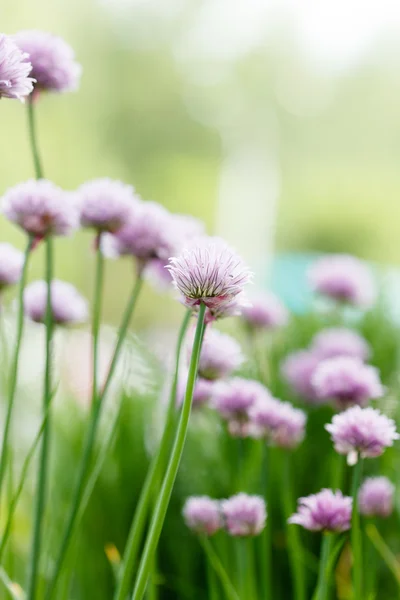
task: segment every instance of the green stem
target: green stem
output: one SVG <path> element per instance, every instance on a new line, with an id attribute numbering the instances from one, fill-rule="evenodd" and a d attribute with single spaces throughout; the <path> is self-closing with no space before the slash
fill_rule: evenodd
<path id="1" fill-rule="evenodd" d="M 28 126 L 30 143 L 34 166 L 36 179 L 40 179 L 43 178 L 43 172 L 37 143 L 36 130 L 33 95 L 31 94 L 28 99 L 27 103 L 28 113 Z"/>
<path id="2" fill-rule="evenodd" d="M 334 539 L 333 534 L 329 533 L 323 534 L 321 554 L 317 587 L 316 596 L 316 600 L 328 600 L 329 582 L 328 565 Z"/>
<path id="3" fill-rule="evenodd" d="M 400 565 L 397 558 L 390 549 L 387 545 L 382 537 L 379 533 L 375 525 L 370 524 L 366 526 L 366 531 L 367 535 L 371 541 L 375 548 L 382 558 L 394 577 L 400 590 Z"/>
<path id="4" fill-rule="evenodd" d="M 70 510 L 66 520 L 66 525 L 61 540 L 60 549 L 56 559 L 54 572 L 44 599 L 48 600 L 53 597 L 65 558 L 76 526 L 80 503 L 84 492 L 87 475 L 90 467 L 90 463 L 103 403 L 114 373 L 119 356 L 122 349 L 131 318 L 142 286 L 143 279 L 140 275 L 135 283 L 122 320 L 115 349 L 104 386 L 97 400 L 93 405 L 89 426 L 84 442 L 81 461 L 79 468 Z"/>
<path id="5" fill-rule="evenodd" d="M 217 587 L 218 583 L 216 579 L 216 575 L 212 565 L 210 561 L 206 559 L 207 584 L 207 597 L 210 600 L 219 600 L 219 595 Z"/>
<path id="6" fill-rule="evenodd" d="M 50 437 L 50 417 L 48 410 L 52 395 L 51 384 L 52 341 L 53 325 L 53 320 L 51 298 L 51 284 L 53 276 L 53 261 L 52 238 L 46 237 L 46 271 L 47 303 L 45 320 L 46 330 L 45 353 L 45 368 L 43 402 L 43 416 L 47 416 L 43 429 L 41 453 L 39 463 L 38 484 L 34 517 L 34 525 L 30 569 L 28 583 L 27 600 L 33 600 L 36 596 L 36 592 L 42 537 L 42 530 L 43 520 L 46 502 L 46 495 L 48 468 L 48 460 Z"/>
<path id="7" fill-rule="evenodd" d="M 139 547 L 141 541 L 149 509 L 152 493 L 155 488 L 155 483 L 162 475 L 161 471 L 166 460 L 167 452 L 170 447 L 174 430 L 176 411 L 176 401 L 178 381 L 180 359 L 183 343 L 190 321 L 192 312 L 188 309 L 182 322 L 178 336 L 175 360 L 175 368 L 167 411 L 165 424 L 159 447 L 151 462 L 150 466 L 145 479 L 135 511 L 127 542 L 117 588 L 114 598 L 117 600 L 125 600 L 131 585 L 133 571 L 137 558 Z"/>
<path id="8" fill-rule="evenodd" d="M 98 357 L 99 337 L 101 314 L 101 305 L 104 274 L 104 257 L 101 248 L 101 235 L 100 233 L 97 240 L 96 261 L 96 267 L 94 293 L 93 304 L 92 337 L 93 368 L 92 377 L 92 406 L 97 402 L 98 394 Z"/>
<path id="9" fill-rule="evenodd" d="M 16 336 L 14 347 L 14 351 L 11 364 L 11 369 L 8 390 L 8 399 L 6 416 L 4 426 L 2 443 L 0 461 L 0 495 L 5 473 L 7 461 L 7 454 L 9 442 L 9 438 L 14 402 L 16 393 L 19 361 L 24 322 L 24 304 L 23 299 L 27 276 L 27 268 L 33 240 L 29 238 L 25 251 L 22 271 L 19 285 L 18 302 L 17 327 Z"/>
<path id="10" fill-rule="evenodd" d="M 248 599 L 247 590 L 247 579 L 246 575 L 248 569 L 245 542 L 245 538 L 237 537 L 234 542 L 236 549 L 236 563 L 237 581 L 237 585 L 239 593 L 241 599 Z"/>
<path id="11" fill-rule="evenodd" d="M 362 537 L 360 521 L 360 516 L 358 508 L 358 493 L 360 485 L 363 463 L 360 457 L 353 469 L 352 490 L 353 504 L 352 511 L 351 542 L 353 557 L 353 590 L 354 600 L 362 599 Z"/>
<path id="12" fill-rule="evenodd" d="M 333 490 L 342 490 L 344 483 L 344 478 L 346 471 L 346 459 L 344 455 L 339 454 L 335 451 L 333 452 L 332 461 L 331 471 L 332 486 L 331 486 Z"/>
<path id="13" fill-rule="evenodd" d="M 294 597 L 298 600 L 306 600 L 305 579 L 303 562 L 303 552 L 298 527 L 288 524 L 287 520 L 294 510 L 293 501 L 291 465 L 291 454 L 287 451 L 283 449 L 283 460 L 284 462 L 281 481 L 282 485 L 282 493 L 286 526 L 288 545 L 289 560 L 292 573 L 294 588 Z"/>
<path id="14" fill-rule="evenodd" d="M 173 488 L 178 471 L 185 443 L 191 410 L 192 400 L 201 348 L 206 306 L 201 302 L 199 309 L 198 319 L 190 363 L 186 391 L 174 443 L 166 472 L 146 540 L 135 584 L 132 600 L 142 600 L 146 586 L 152 559 L 158 543 Z"/>
<path id="15" fill-rule="evenodd" d="M 205 553 L 208 561 L 211 565 L 219 579 L 223 587 L 227 600 L 241 600 L 232 583 L 210 541 L 206 536 L 200 536 L 199 539 Z"/>
<path id="16" fill-rule="evenodd" d="M 272 533 L 271 529 L 272 523 L 270 511 L 271 509 L 271 485 L 272 485 L 270 473 L 271 465 L 271 450 L 263 440 L 263 449 L 262 474 L 261 472 L 262 487 L 261 494 L 265 499 L 269 515 L 266 522 L 266 525 L 259 538 L 260 552 L 260 560 L 261 588 L 263 600 L 272 600 L 272 571 L 271 567 L 272 557 Z"/>

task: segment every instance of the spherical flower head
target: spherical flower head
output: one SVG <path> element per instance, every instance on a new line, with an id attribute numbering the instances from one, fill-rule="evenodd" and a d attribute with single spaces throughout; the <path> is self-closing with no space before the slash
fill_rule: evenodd
<path id="1" fill-rule="evenodd" d="M 290 449 L 296 447 L 303 440 L 305 433 L 305 427 L 307 418 L 305 412 L 294 407 L 288 402 L 283 402 L 271 397 L 258 402 L 249 410 L 249 417 L 252 423 L 259 429 L 260 433 L 276 446 Z"/>
<path id="2" fill-rule="evenodd" d="M 362 363 L 359 359 L 346 356 L 338 356 L 320 362 L 313 373 L 312 382 L 317 396 L 324 400 L 333 400 L 339 408 L 343 408 L 356 404 L 363 406 L 367 404 L 369 400 L 382 397 L 385 390 L 381 383 L 378 370 L 374 367 Z"/>
<path id="3" fill-rule="evenodd" d="M 356 462 L 359 454 L 363 458 L 371 458 L 379 456 L 384 452 L 385 448 L 392 446 L 394 441 L 400 437 L 396 430 L 395 422 L 391 419 L 384 415 L 378 410 L 370 407 L 362 408 L 359 406 L 354 406 L 334 416 L 331 423 L 325 426 L 326 430 L 330 433 L 336 451 L 340 454 L 347 455 L 350 464 Z"/>
<path id="4" fill-rule="evenodd" d="M 170 258 L 168 268 L 172 276 L 174 286 L 182 295 L 184 303 L 191 308 L 204 303 L 210 310 L 216 310 L 232 302 L 234 298 L 242 292 L 244 286 L 250 279 L 250 273 L 236 253 L 219 238 L 201 238 L 193 245 L 187 248 L 177 257 Z"/>
<path id="5" fill-rule="evenodd" d="M 207 328 L 203 341 L 199 362 L 198 372 L 200 377 L 210 380 L 220 379 L 227 376 L 237 369 L 242 364 L 244 359 L 240 345 L 234 338 L 217 330 L 213 329 Z"/>
<path id="6" fill-rule="evenodd" d="M 349 255 L 342 255 L 338 254 L 324 257 L 316 261 L 309 271 L 309 280 L 314 291 L 320 294 L 331 298 L 340 302 L 345 302 L 361 308 L 368 308 L 373 304 L 375 297 L 375 288 L 369 270 L 361 261 L 354 257 Z"/>
<path id="7" fill-rule="evenodd" d="M 313 531 L 342 532 L 350 528 L 352 508 L 352 498 L 345 496 L 339 491 L 333 491 L 329 489 L 323 489 L 318 493 L 305 497 L 299 498 L 297 513 L 293 514 L 288 520 L 289 523 L 299 525 L 306 529 Z"/>
<path id="8" fill-rule="evenodd" d="M 198 408 L 206 404 L 211 400 L 213 393 L 215 382 L 204 378 L 198 377 L 195 383 L 193 393 L 192 403 L 193 409 Z M 188 373 L 186 372 L 179 380 L 177 396 L 177 404 L 180 406 L 183 402 L 186 389 L 187 379 Z"/>
<path id="9" fill-rule="evenodd" d="M 78 87 L 82 70 L 81 66 L 75 60 L 74 52 L 70 45 L 66 43 L 63 39 L 50 33 L 37 30 L 25 30 L 17 33 L 14 37 L 15 42 L 20 49 L 29 56 L 29 60 L 32 65 L 32 70 L 31 75 L 36 80 L 35 89 L 35 93 L 39 91 L 64 92 L 75 91 Z"/>
<path id="10" fill-rule="evenodd" d="M 312 381 L 313 375 L 320 361 L 319 357 L 314 353 L 308 350 L 301 350 L 290 353 L 283 362 L 281 366 L 281 371 L 283 377 L 298 396 L 310 403 L 321 403 L 321 399 L 317 397 Z"/>
<path id="11" fill-rule="evenodd" d="M 22 228 L 25 232 L 38 238 L 42 238 L 49 234 L 58 235 L 68 235 L 77 225 L 78 218 L 76 204 L 72 200 L 71 196 L 49 181 L 43 179 L 37 181 L 31 180 L 17 185 L 7 191 L 3 197 L 2 205 L 3 213 L 8 219 Z"/>
<path id="12" fill-rule="evenodd" d="M 271 293 L 265 292 L 254 296 L 250 300 L 249 305 L 244 307 L 241 314 L 244 322 L 253 329 L 268 330 L 272 330 L 277 329 L 286 325 L 288 321 L 288 312 L 278 297 Z"/>
<path id="13" fill-rule="evenodd" d="M 372 477 L 365 479 L 358 493 L 358 501 L 360 513 L 369 517 L 389 517 L 393 511 L 393 506 L 395 487 L 389 479 L 383 476 L 379 477 Z"/>
<path id="14" fill-rule="evenodd" d="M 201 496 L 197 497 L 191 497 L 186 500 L 183 510 L 183 516 L 187 527 L 199 534 L 205 534 L 210 536 L 217 532 L 222 526 L 222 522 L 220 504 L 218 501 L 212 499 L 207 496 Z"/>
<path id="15" fill-rule="evenodd" d="M 236 377 L 226 381 L 220 381 L 215 384 L 212 401 L 214 407 L 221 415 L 224 419 L 236 421 L 243 423 L 248 422 L 249 411 L 252 406 L 269 396 L 269 392 L 263 385 L 256 381 Z"/>
<path id="16" fill-rule="evenodd" d="M 225 525 L 227 531 L 230 535 L 240 537 L 253 536 L 257 535 L 264 529 L 267 516 L 266 505 L 264 500 L 261 496 L 249 495 L 244 493 L 240 493 L 232 497 L 221 502 L 222 512 Z"/>
<path id="17" fill-rule="evenodd" d="M 0 243 L 0 291 L 6 287 L 14 284 L 18 282 L 21 276 L 24 259 L 23 253 L 15 248 L 11 244 L 5 243 Z"/>
<path id="18" fill-rule="evenodd" d="M 4 34 L 0 34 L 0 97 L 22 100 L 32 92 L 34 80 L 31 75 L 32 67 L 27 54 L 20 49 L 15 43 L 12 38 Z"/>
<path id="19" fill-rule="evenodd" d="M 355 331 L 344 327 L 333 327 L 324 329 L 315 335 L 312 341 L 311 346 L 312 351 L 321 359 L 333 358 L 339 356 L 349 356 L 364 361 L 368 359 L 371 353 L 370 347 L 367 341 Z"/>
<path id="20" fill-rule="evenodd" d="M 87 182 L 81 186 L 78 191 L 80 202 L 80 222 L 82 227 L 95 229 L 100 233 L 105 232 L 114 233 L 120 229 L 129 220 L 134 204 L 137 200 L 132 187 L 121 182 L 106 178 L 102 178 Z"/>
<path id="21" fill-rule="evenodd" d="M 72 284 L 58 280 L 51 281 L 51 299 L 52 317 L 54 322 L 59 325 L 71 325 L 85 322 L 88 317 L 88 310 L 87 301 L 80 294 Z M 45 281 L 39 280 L 30 284 L 25 288 L 24 295 L 24 312 L 31 320 L 40 323 L 44 323 L 46 319 L 47 301 L 47 285 Z"/>

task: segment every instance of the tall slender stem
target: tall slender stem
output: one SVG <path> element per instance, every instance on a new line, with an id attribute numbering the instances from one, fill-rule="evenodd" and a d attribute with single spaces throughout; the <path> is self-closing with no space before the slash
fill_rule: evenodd
<path id="1" fill-rule="evenodd" d="M 292 480 L 291 465 L 291 454 L 286 450 L 282 450 L 284 463 L 282 471 L 282 490 L 288 545 L 289 560 L 293 577 L 294 591 L 294 597 L 298 600 L 306 600 L 305 582 L 304 569 L 302 559 L 302 546 L 299 534 L 298 528 L 287 524 L 287 520 L 292 513 L 294 508 L 293 503 Z"/>
<path id="2" fill-rule="evenodd" d="M 229 600 L 240 600 L 240 598 L 236 591 L 225 570 L 222 563 L 213 547 L 209 538 L 205 536 L 201 536 L 199 539 L 207 558 L 208 563 L 212 566 L 221 583 L 225 593 L 225 597 Z"/>
<path id="3" fill-rule="evenodd" d="M 97 242 L 96 257 L 96 266 L 95 281 L 93 303 L 92 330 L 92 358 L 93 362 L 92 371 L 92 406 L 97 402 L 98 394 L 98 357 L 99 337 L 101 314 L 101 307 L 103 283 L 104 271 L 104 257 L 101 248 L 101 234 L 99 234 Z"/>
<path id="4" fill-rule="evenodd" d="M 265 499 L 269 515 L 266 522 L 266 525 L 259 538 L 260 550 L 260 558 L 261 588 L 263 600 L 272 600 L 272 580 L 271 582 L 272 570 L 271 566 L 272 558 L 272 523 L 270 509 L 271 485 L 272 485 L 270 472 L 271 466 L 271 450 L 268 446 L 265 441 L 262 441 L 263 447 L 263 457 L 261 478 L 262 486 L 261 494 Z"/>
<path id="5" fill-rule="evenodd" d="M 122 320 L 115 349 L 104 386 L 97 400 L 92 406 L 92 410 L 88 430 L 85 437 L 82 454 L 82 458 L 80 463 L 69 514 L 67 515 L 65 528 L 62 536 L 60 549 L 55 562 L 54 572 L 45 596 L 46 600 L 53 598 L 61 571 L 76 525 L 80 505 L 85 488 L 86 479 L 89 471 L 93 448 L 100 418 L 102 405 L 112 379 L 129 325 L 143 282 L 142 277 L 139 276 L 135 283 Z"/>
<path id="6" fill-rule="evenodd" d="M 48 468 L 48 459 L 50 439 L 50 417 L 48 410 L 52 395 L 51 367 L 52 359 L 52 344 L 53 320 L 51 298 L 51 284 L 53 276 L 53 261 L 52 238 L 50 236 L 46 238 L 46 270 L 47 302 L 45 322 L 46 327 L 44 388 L 43 399 L 43 416 L 47 416 L 43 430 L 41 451 L 39 463 L 38 485 L 36 499 L 36 503 L 34 515 L 34 526 L 29 577 L 28 582 L 27 600 L 34 600 L 36 593 L 42 537 L 42 529 L 44 514 L 46 503 L 46 495 Z"/>
<path id="7" fill-rule="evenodd" d="M 186 391 L 175 439 L 167 469 L 146 540 L 132 598 L 136 600 L 142 600 L 146 587 L 152 559 L 158 543 L 173 488 L 178 471 L 185 443 L 191 410 L 193 394 L 196 379 L 204 329 L 204 322 L 206 306 L 202 302 L 199 308 L 198 319 L 190 363 Z"/>
<path id="8" fill-rule="evenodd" d="M 152 494 L 155 488 L 155 484 L 161 477 L 161 469 L 165 463 L 168 450 L 171 444 L 174 429 L 176 410 L 176 401 L 178 380 L 180 359 L 182 347 L 185 336 L 191 317 L 191 312 L 189 309 L 186 313 L 181 325 L 176 346 L 175 367 L 164 429 L 158 450 L 152 460 L 146 476 L 136 508 L 129 534 L 117 588 L 114 598 L 117 600 L 125 600 L 130 588 L 134 566 L 135 564 L 147 517 Z"/>
<path id="9" fill-rule="evenodd" d="M 318 580 L 316 593 L 315 600 L 327 600 L 328 596 L 329 586 L 329 580 L 328 567 L 329 559 L 331 552 L 332 546 L 334 539 L 334 535 L 330 533 L 323 533 L 321 556 L 320 560 Z"/>
<path id="10" fill-rule="evenodd" d="M 353 500 L 352 513 L 351 542 L 353 557 L 353 567 L 352 571 L 353 577 L 353 588 L 354 598 L 357 599 L 362 598 L 362 558 L 362 537 L 360 521 L 360 516 L 358 508 L 358 489 L 359 491 L 363 463 L 361 457 L 353 468 L 352 489 L 352 494 Z"/>
<path id="11" fill-rule="evenodd" d="M 24 259 L 20 282 L 19 282 L 18 305 L 16 337 L 14 347 L 14 351 L 12 359 L 10 377 L 8 387 L 8 399 L 6 416 L 4 426 L 0 460 L 0 496 L 6 468 L 10 429 L 14 403 L 16 392 L 20 353 L 24 322 L 24 307 L 23 298 L 27 275 L 28 262 L 32 246 L 32 238 L 29 238 L 24 255 Z"/>
<path id="12" fill-rule="evenodd" d="M 28 113 L 28 126 L 30 143 L 36 178 L 39 179 L 43 178 L 43 170 L 42 166 L 37 142 L 36 129 L 35 114 L 34 109 L 34 101 L 32 93 L 28 99 L 27 103 Z"/>

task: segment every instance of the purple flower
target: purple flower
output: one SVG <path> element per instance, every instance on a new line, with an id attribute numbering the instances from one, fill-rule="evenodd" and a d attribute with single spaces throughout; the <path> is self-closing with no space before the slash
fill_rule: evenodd
<path id="1" fill-rule="evenodd" d="M 382 454 L 386 447 L 392 446 L 394 441 L 400 437 L 396 430 L 395 422 L 384 415 L 379 410 L 368 407 L 363 409 L 359 406 L 354 406 L 334 416 L 331 423 L 324 427 L 330 433 L 335 449 L 338 453 L 348 455 L 348 461 L 351 465 L 357 462 L 358 456 L 371 458 L 379 456 Z"/>
<path id="2" fill-rule="evenodd" d="M 199 376 L 205 379 L 212 380 L 220 379 L 227 376 L 237 369 L 242 364 L 244 359 L 240 345 L 234 338 L 217 330 L 213 329 L 207 328 L 204 338 L 201 351 L 198 370 Z"/>
<path id="3" fill-rule="evenodd" d="M 0 243 L 0 291 L 6 287 L 14 284 L 18 282 L 21 276 L 24 259 L 23 253 L 15 248 L 11 244 L 5 243 Z"/>
<path id="4" fill-rule="evenodd" d="M 358 359 L 347 356 L 339 356 L 322 361 L 313 372 L 312 381 L 317 396 L 323 400 L 334 400 L 338 407 L 343 408 L 355 404 L 362 406 L 366 405 L 369 400 L 382 397 L 385 390 L 381 383 L 379 376 L 379 371 L 374 367 L 364 364 Z"/>
<path id="5" fill-rule="evenodd" d="M 308 350 L 302 350 L 293 352 L 286 357 L 281 366 L 282 377 L 287 381 L 290 386 L 297 395 L 311 403 L 321 403 L 321 401 L 317 396 L 312 381 L 313 374 L 320 361 L 316 354 Z"/>
<path id="6" fill-rule="evenodd" d="M 32 70 L 32 66 L 28 59 L 28 55 L 21 50 L 10 37 L 4 34 L 0 34 L 0 97 L 22 100 L 32 92 L 34 80 L 30 75 Z"/>
<path id="7" fill-rule="evenodd" d="M 186 500 L 183 510 L 183 514 L 186 525 L 197 533 L 210 536 L 217 532 L 222 527 L 222 523 L 220 505 L 218 501 L 212 499 L 207 496 L 199 496 L 197 497 L 191 497 Z"/>
<path id="8" fill-rule="evenodd" d="M 58 280 L 53 280 L 51 284 L 51 296 L 52 316 L 55 323 L 61 325 L 67 325 L 81 323 L 86 321 L 88 316 L 88 308 L 86 300 L 79 293 L 74 286 L 69 283 Z M 45 281 L 39 280 L 30 284 L 25 288 L 24 295 L 24 309 L 25 313 L 32 321 L 44 323 L 46 318 L 47 300 L 47 285 Z"/>
<path id="9" fill-rule="evenodd" d="M 226 529 L 230 535 L 242 537 L 247 536 L 253 536 L 257 535 L 264 529 L 267 516 L 265 501 L 262 497 L 253 495 L 248 495 L 244 493 L 241 493 L 221 502 L 223 516 Z"/>
<path id="10" fill-rule="evenodd" d="M 49 181 L 45 180 L 31 180 L 19 184 L 8 190 L 3 197 L 3 214 L 11 221 L 18 225 L 29 234 L 41 238 L 49 234 L 60 235 L 68 235 L 77 225 L 77 211 L 75 203 L 71 201 L 71 196 Z"/>
<path id="11" fill-rule="evenodd" d="M 196 380 L 194 388 L 192 402 L 193 408 L 198 408 L 209 402 L 212 396 L 215 383 L 212 381 L 198 377 Z M 180 406 L 183 402 L 184 397 L 186 389 L 187 379 L 188 374 L 186 371 L 185 375 L 180 377 L 177 396 L 177 404 Z"/>
<path id="12" fill-rule="evenodd" d="M 347 328 L 336 327 L 324 329 L 314 336 L 311 345 L 311 350 L 321 359 L 333 358 L 337 356 L 349 356 L 363 361 L 367 360 L 371 352 L 370 346 L 364 338 L 355 331 Z"/>
<path id="13" fill-rule="evenodd" d="M 233 250 L 218 238 L 205 238 L 200 240 L 194 245 L 184 250 L 180 256 L 170 258 L 168 268 L 172 276 L 174 286 L 181 294 L 186 305 L 193 308 L 203 302 L 211 311 L 218 310 L 231 303 L 233 299 L 241 293 L 245 284 L 250 280 L 250 272 Z"/>
<path id="14" fill-rule="evenodd" d="M 78 193 L 80 200 L 80 222 L 82 227 L 94 228 L 99 232 L 108 232 L 113 233 L 119 230 L 128 220 L 131 214 L 134 204 L 137 200 L 132 187 L 121 182 L 112 180 L 107 178 L 103 178 L 87 182 L 79 188 Z"/>
<path id="15" fill-rule="evenodd" d="M 29 30 L 19 32 L 13 37 L 17 45 L 21 50 L 29 55 L 29 59 L 32 64 L 32 70 L 31 74 L 36 81 L 34 94 L 38 91 L 45 91 L 62 92 L 75 91 L 78 86 L 82 69 L 80 65 L 76 62 L 73 50 L 63 39 L 50 33 L 37 30 Z"/>
<path id="16" fill-rule="evenodd" d="M 373 304 L 375 297 L 375 290 L 371 275 L 367 267 L 359 260 L 353 256 L 337 254 L 324 257 L 316 261 L 309 271 L 309 277 L 312 288 L 318 293 L 331 298 L 337 301 L 344 302 L 363 308 L 368 308 Z"/>
<path id="17" fill-rule="evenodd" d="M 270 397 L 268 390 L 263 385 L 256 381 L 244 379 L 237 377 L 226 381 L 221 381 L 216 383 L 214 389 L 212 399 L 212 403 L 214 407 L 229 424 L 229 429 L 232 435 L 247 436 L 253 429 L 248 427 L 249 423 L 249 411 L 253 405 Z"/>
<path id="18" fill-rule="evenodd" d="M 373 516 L 383 517 L 389 517 L 393 511 L 393 499 L 395 490 L 395 486 L 393 484 L 387 477 L 382 476 L 380 477 L 372 477 L 365 479 L 358 493 L 358 501 L 360 513 L 366 516 L 375 517 Z"/>
<path id="19" fill-rule="evenodd" d="M 352 508 L 352 497 L 343 496 L 341 491 L 334 492 L 330 489 L 322 489 L 319 493 L 311 495 L 307 497 L 303 497 L 298 500 L 298 506 L 297 513 L 293 514 L 288 520 L 289 523 L 299 525 L 306 529 L 313 531 L 342 532 L 350 528 Z"/>
<path id="20" fill-rule="evenodd" d="M 252 406 L 249 411 L 249 417 L 251 421 L 259 430 L 261 435 L 279 447 L 288 448 L 293 448 L 299 444 L 303 439 L 305 434 L 306 414 L 301 410 L 294 407 L 288 402 L 282 402 L 272 397 L 261 400 Z"/>
<path id="21" fill-rule="evenodd" d="M 288 312 L 277 296 L 268 292 L 264 292 L 252 297 L 249 305 L 243 308 L 242 313 L 242 318 L 247 325 L 255 329 L 264 329 L 268 330 L 272 329 L 276 329 L 287 324 L 288 318 Z"/>

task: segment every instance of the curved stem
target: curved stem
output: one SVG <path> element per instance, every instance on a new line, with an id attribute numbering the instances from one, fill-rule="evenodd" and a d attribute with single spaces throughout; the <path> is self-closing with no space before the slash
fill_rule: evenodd
<path id="1" fill-rule="evenodd" d="M 51 296 L 51 283 L 53 275 L 53 262 L 52 237 L 46 238 L 46 270 L 47 302 L 45 322 L 46 328 L 45 357 L 46 355 L 44 383 L 43 406 L 43 415 L 47 417 L 45 421 L 42 437 L 42 444 L 39 465 L 38 486 L 37 490 L 31 558 L 30 570 L 28 582 L 27 600 L 33 600 L 36 596 L 36 590 L 40 555 L 42 536 L 42 527 L 46 501 L 46 493 L 48 469 L 48 458 L 50 438 L 50 415 L 48 414 L 48 409 L 52 396 L 51 381 L 52 342 L 53 322 Z"/>
<path id="2" fill-rule="evenodd" d="M 7 455 L 11 422 L 17 383 L 19 360 L 22 338 L 24 322 L 24 305 L 23 300 L 24 290 L 26 283 L 28 262 L 33 242 L 32 238 L 29 238 L 25 252 L 21 278 L 19 285 L 18 302 L 17 329 L 13 355 L 11 365 L 10 379 L 8 387 L 8 399 L 6 416 L 4 426 L 2 443 L 0 461 L 0 495 L 5 473 L 7 460 Z"/>
<path id="3" fill-rule="evenodd" d="M 226 598 L 229 600 L 240 600 L 240 599 L 222 564 L 209 539 L 205 536 L 200 536 L 200 542 L 206 555 L 208 562 L 212 567 L 217 575 L 224 589 Z"/>
<path id="4" fill-rule="evenodd" d="M 192 313 L 188 309 L 182 322 L 178 337 L 176 350 L 175 365 L 175 369 L 171 389 L 164 430 L 161 439 L 159 447 L 152 460 L 144 482 L 136 508 L 133 520 L 126 545 L 126 549 L 121 569 L 116 592 L 114 596 L 115 600 L 125 600 L 129 591 L 132 579 L 132 575 L 144 529 L 152 495 L 155 488 L 155 483 L 161 478 L 161 470 L 165 462 L 168 450 L 172 441 L 176 412 L 176 401 L 178 380 L 180 359 L 182 346 Z"/>
<path id="5" fill-rule="evenodd" d="M 104 257 L 101 251 L 101 235 L 100 233 L 96 247 L 96 268 L 94 292 L 93 307 L 92 330 L 92 358 L 93 362 L 92 369 L 92 406 L 96 403 L 98 395 L 98 355 L 99 337 L 101 313 L 101 305 L 103 284 L 104 268 Z"/>
<path id="6" fill-rule="evenodd" d="M 321 554 L 317 587 L 316 595 L 314 600 L 327 600 L 328 596 L 329 584 L 329 575 L 328 571 L 329 559 L 331 552 L 332 546 L 334 539 L 334 535 L 330 533 L 323 534 Z"/>
<path id="7" fill-rule="evenodd" d="M 122 320 L 115 349 L 104 386 L 97 400 L 93 405 L 89 426 L 85 439 L 75 487 L 71 504 L 70 512 L 67 516 L 65 528 L 61 540 L 60 550 L 56 559 L 54 573 L 45 596 L 46 600 L 53 598 L 61 571 L 76 525 L 79 508 L 85 488 L 85 484 L 89 469 L 92 456 L 92 452 L 105 396 L 111 382 L 126 335 L 136 302 L 142 286 L 143 277 L 138 277 L 135 283 Z"/>
<path id="8" fill-rule="evenodd" d="M 37 143 L 36 132 L 35 118 L 34 109 L 34 101 L 32 93 L 28 98 L 27 104 L 28 112 L 28 126 L 30 143 L 34 165 L 35 173 L 36 178 L 39 179 L 43 178 L 43 171 Z"/>
<path id="9" fill-rule="evenodd" d="M 353 588 L 354 598 L 362 598 L 362 538 L 359 512 L 358 507 L 358 492 L 360 484 L 362 469 L 362 460 L 360 457 L 353 469 L 352 490 L 353 503 L 352 510 L 351 543 L 353 558 Z"/>
<path id="10" fill-rule="evenodd" d="M 146 540 L 135 584 L 132 600 L 142 600 L 145 590 L 153 556 L 158 543 L 173 488 L 178 471 L 185 443 L 191 410 L 193 394 L 198 367 L 202 340 L 206 306 L 202 303 L 199 308 L 198 319 L 190 363 L 185 396 L 174 443 L 166 472 Z"/>

